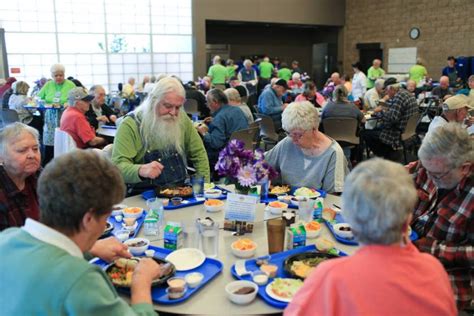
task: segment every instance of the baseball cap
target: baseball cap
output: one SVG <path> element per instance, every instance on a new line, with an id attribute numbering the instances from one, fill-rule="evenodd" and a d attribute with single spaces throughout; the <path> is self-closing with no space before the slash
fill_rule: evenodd
<path id="1" fill-rule="evenodd" d="M 391 78 L 386 79 L 384 83 L 384 89 L 391 85 L 397 84 L 398 83 L 396 78 L 391 77 Z"/>
<path id="2" fill-rule="evenodd" d="M 68 100 L 71 105 L 80 100 L 88 102 L 92 101 L 94 98 L 94 96 L 88 94 L 86 90 L 85 89 L 80 87 L 77 87 L 69 91 L 68 96 Z"/>
<path id="3" fill-rule="evenodd" d="M 285 89 L 289 89 L 289 88 L 287 84 L 286 80 L 282 79 L 278 79 L 274 84 L 274 85 L 278 85 L 284 87 Z"/>
<path id="4" fill-rule="evenodd" d="M 473 108 L 469 101 L 469 99 L 467 96 L 460 94 L 461 95 L 457 95 L 450 97 L 444 101 L 442 107 L 444 111 L 453 110 L 454 110 L 466 107 L 467 108 Z"/>

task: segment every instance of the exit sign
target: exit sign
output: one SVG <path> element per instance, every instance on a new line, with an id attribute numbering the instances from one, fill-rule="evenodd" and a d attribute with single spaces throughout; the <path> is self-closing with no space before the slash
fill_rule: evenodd
<path id="1" fill-rule="evenodd" d="M 10 71 L 10 73 L 14 74 L 18 74 L 21 73 L 21 69 L 19 68 L 11 68 Z"/>

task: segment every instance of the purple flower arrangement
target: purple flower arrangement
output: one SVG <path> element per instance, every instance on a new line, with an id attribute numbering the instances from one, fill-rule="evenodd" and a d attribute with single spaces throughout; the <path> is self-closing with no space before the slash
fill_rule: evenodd
<path id="1" fill-rule="evenodd" d="M 230 183 L 234 183 L 243 187 L 251 187 L 265 180 L 271 180 L 277 177 L 277 173 L 264 159 L 264 153 L 262 149 L 257 149 L 253 152 L 250 150 L 244 149 L 244 142 L 237 140 L 231 140 L 225 148 L 220 151 L 218 161 L 215 166 L 215 170 L 218 171 L 218 174 L 227 178 Z"/>

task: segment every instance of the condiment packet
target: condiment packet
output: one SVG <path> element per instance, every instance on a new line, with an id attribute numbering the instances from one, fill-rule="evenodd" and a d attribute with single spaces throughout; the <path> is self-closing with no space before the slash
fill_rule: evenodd
<path id="1" fill-rule="evenodd" d="M 245 266 L 246 260 L 237 260 L 235 263 L 235 269 L 236 273 L 240 276 L 248 275 L 252 273 L 246 269 L 246 264 Z"/>

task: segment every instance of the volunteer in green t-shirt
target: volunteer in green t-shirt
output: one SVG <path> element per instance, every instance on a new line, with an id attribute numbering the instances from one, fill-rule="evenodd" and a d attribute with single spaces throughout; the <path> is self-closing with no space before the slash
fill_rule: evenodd
<path id="1" fill-rule="evenodd" d="M 412 66 L 409 71 L 409 79 L 415 81 L 417 85 L 419 84 L 421 80 L 425 77 L 427 77 L 427 70 L 424 66 L 422 61 L 421 58 L 417 58 L 416 65 Z"/>
<path id="2" fill-rule="evenodd" d="M 284 80 L 288 82 L 291 78 L 292 74 L 290 69 L 289 69 L 287 64 L 284 62 L 281 63 L 281 67 L 278 71 L 278 78 L 284 79 Z"/>
<path id="3" fill-rule="evenodd" d="M 373 62 L 372 67 L 369 68 L 367 74 L 367 89 L 369 89 L 373 88 L 375 84 L 375 80 L 385 75 L 385 71 L 380 67 L 382 63 L 380 59 L 374 59 Z"/>
<path id="4" fill-rule="evenodd" d="M 271 78 L 274 68 L 273 64 L 269 62 L 269 58 L 267 57 L 265 57 L 263 61 L 259 64 L 260 76 L 262 79 L 266 79 L 268 80 Z"/>
<path id="5" fill-rule="evenodd" d="M 217 88 L 224 89 L 228 71 L 227 70 L 221 63 L 221 57 L 219 56 L 215 56 L 213 60 L 213 65 L 209 68 L 208 73 L 207 75 L 211 78 L 211 82 L 212 86 Z"/>

